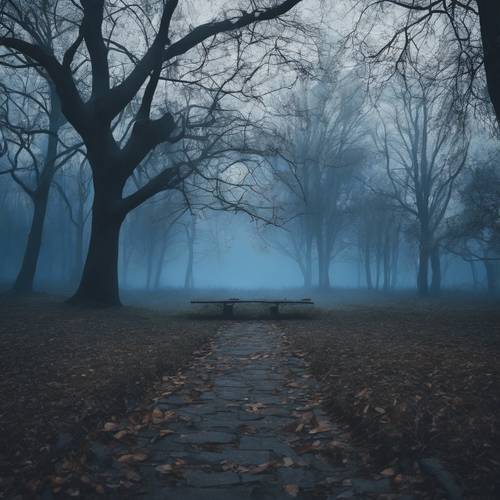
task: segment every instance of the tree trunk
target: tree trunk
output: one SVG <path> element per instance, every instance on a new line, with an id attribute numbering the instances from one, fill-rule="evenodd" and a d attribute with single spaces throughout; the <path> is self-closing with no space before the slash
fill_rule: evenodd
<path id="1" fill-rule="evenodd" d="M 161 247 L 159 253 L 158 260 L 158 264 L 155 276 L 155 289 L 159 289 L 160 287 L 164 261 L 167 248 L 168 236 L 168 230 L 163 236 Z"/>
<path id="2" fill-rule="evenodd" d="M 189 227 L 186 228 L 186 232 L 188 244 L 188 256 L 186 270 L 184 286 L 186 289 L 190 289 L 194 288 L 194 278 L 193 274 L 194 260 L 194 245 L 196 237 L 196 219 L 193 217 Z"/>
<path id="3" fill-rule="evenodd" d="M 312 287 L 312 243 L 311 238 L 307 237 L 306 242 L 305 268 L 304 271 L 304 288 L 309 291 Z"/>
<path id="4" fill-rule="evenodd" d="M 393 240 L 391 248 L 391 289 L 395 289 L 397 285 L 398 275 L 399 248 L 399 241 L 400 227 L 398 226 L 393 236 Z"/>
<path id="5" fill-rule="evenodd" d="M 153 281 L 153 267 L 155 248 L 155 243 L 152 228 L 150 228 L 150 233 L 148 239 L 148 247 L 146 259 L 147 259 L 146 282 L 146 289 L 151 289 Z"/>
<path id="6" fill-rule="evenodd" d="M 428 282 L 429 258 L 429 251 L 426 243 L 420 243 L 419 256 L 418 270 L 417 277 L 417 288 L 419 295 L 423 296 L 427 296 L 429 291 Z"/>
<path id="7" fill-rule="evenodd" d="M 441 281 L 442 277 L 441 266 L 441 262 L 439 248 L 440 247 L 436 246 L 432 249 L 430 257 L 432 272 L 431 291 L 433 295 L 439 295 L 441 288 Z"/>
<path id="8" fill-rule="evenodd" d="M 34 206 L 33 216 L 21 268 L 13 286 L 14 293 L 29 293 L 33 291 L 33 284 L 40 252 L 45 218 L 47 207 L 50 188 L 50 183 L 40 187 L 32 198 Z"/>
<path id="9" fill-rule="evenodd" d="M 500 59 L 498 55 L 500 52 L 500 3 L 496 0 L 477 0 L 480 22 L 482 43 L 484 58 L 484 64 L 489 95 L 494 108 L 497 120 L 500 124 Z"/>
<path id="10" fill-rule="evenodd" d="M 318 284 L 320 289 L 325 290 L 330 289 L 329 268 L 329 261 L 322 238 L 317 238 L 318 264 Z"/>
<path id="11" fill-rule="evenodd" d="M 375 259 L 376 257 L 376 282 L 375 286 L 376 290 L 379 290 L 380 286 L 381 263 L 381 242 L 380 235 L 377 239 L 376 244 Z"/>
<path id="12" fill-rule="evenodd" d="M 75 227 L 75 236 L 74 259 L 72 275 L 72 281 L 75 285 L 78 281 L 81 275 L 83 262 L 83 251 L 84 229 L 84 223 L 82 219 L 83 218 L 79 218 L 78 223 Z"/>
<path id="13" fill-rule="evenodd" d="M 471 261 L 469 262 L 470 266 L 471 274 L 473 282 L 473 287 L 475 290 L 479 288 L 479 281 L 477 271 L 477 269 L 474 261 Z"/>
<path id="14" fill-rule="evenodd" d="M 384 291 L 388 291 L 391 286 L 391 272 L 392 268 L 391 263 L 391 230 L 388 228 L 386 228 L 384 237 L 383 256 L 383 270 L 384 278 L 383 287 Z"/>
<path id="15" fill-rule="evenodd" d="M 13 286 L 13 291 L 17 293 L 30 293 L 33 289 L 33 284 L 40 252 L 44 224 L 50 189 L 56 168 L 57 151 L 58 143 L 58 131 L 62 124 L 62 117 L 60 103 L 55 90 L 51 87 L 50 97 L 51 107 L 49 118 L 49 127 L 50 133 L 48 137 L 47 146 L 44 162 L 43 170 L 38 181 L 38 186 L 35 191 L 30 193 L 34 206 L 34 210 L 33 217 L 21 268 L 19 273 Z"/>
<path id="16" fill-rule="evenodd" d="M 371 272 L 370 249 L 369 241 L 367 240 L 365 244 L 364 253 L 365 274 L 366 278 L 366 283 L 369 290 L 373 289 L 372 274 Z"/>
<path id="17" fill-rule="evenodd" d="M 118 278 L 118 262 L 120 229 L 125 217 L 115 209 L 120 200 L 121 187 L 114 182 L 97 184 L 94 177 L 95 189 L 94 200 L 92 210 L 92 218 L 90 239 L 88 252 L 80 284 L 75 294 L 69 301 L 70 303 L 103 306 L 116 306 L 121 304 L 119 295 Z"/>

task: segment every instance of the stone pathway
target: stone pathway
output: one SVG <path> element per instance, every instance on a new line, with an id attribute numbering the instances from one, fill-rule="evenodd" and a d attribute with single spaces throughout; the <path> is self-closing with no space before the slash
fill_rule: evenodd
<path id="1" fill-rule="evenodd" d="M 277 324 L 269 322 L 231 322 L 222 327 L 209 354 L 200 358 L 184 375 L 184 381 L 175 392 L 158 400 L 153 414 L 157 428 L 143 429 L 137 436 L 137 448 L 144 450 L 147 457 L 140 460 L 139 472 L 142 479 L 137 497 L 152 499 L 182 500 L 307 499 L 329 500 L 344 498 L 373 498 L 379 494 L 392 493 L 389 478 L 363 479 L 356 465 L 357 459 L 345 432 L 329 421 L 321 409 L 317 383 L 308 372 L 306 363 L 301 357 L 290 353 L 283 335 Z M 383 498 L 400 498 L 390 495 Z"/>

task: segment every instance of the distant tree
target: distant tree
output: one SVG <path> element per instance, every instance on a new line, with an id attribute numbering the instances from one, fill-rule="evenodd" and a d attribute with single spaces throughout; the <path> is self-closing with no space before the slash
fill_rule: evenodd
<path id="1" fill-rule="evenodd" d="M 382 133 L 378 144 L 386 162 L 386 170 L 391 188 L 389 193 L 399 205 L 403 209 L 418 222 L 419 264 L 417 279 L 417 287 L 420 295 L 427 295 L 429 291 L 428 277 L 430 261 L 432 269 L 432 289 L 435 293 L 439 292 L 441 280 L 438 231 L 445 217 L 457 178 L 463 169 L 466 162 L 469 142 L 459 118 L 455 113 L 449 94 L 443 93 L 440 87 L 432 85 L 426 79 L 418 77 L 411 79 L 405 79 L 401 87 L 393 87 L 387 106 L 387 114 L 383 114 L 381 120 Z"/>
<path id="2" fill-rule="evenodd" d="M 482 164 L 473 169 L 461 193 L 462 211 L 447 220 L 446 236 L 448 249 L 472 264 L 476 262 L 482 262 L 485 268 L 489 293 L 494 294 L 500 292 L 500 184 L 499 155 L 495 154 Z"/>
<path id="3" fill-rule="evenodd" d="M 194 276 L 195 247 L 197 236 L 197 215 L 191 212 L 187 221 L 183 224 L 187 245 L 188 251 L 184 284 L 184 289 L 193 289 L 195 285 Z"/>
<path id="4" fill-rule="evenodd" d="M 0 174 L 8 174 L 29 198 L 33 207 L 33 213 L 20 270 L 13 286 L 13 292 L 27 293 L 32 291 L 40 250 L 50 191 L 57 171 L 73 156 L 79 152 L 78 143 L 71 146 L 71 137 L 68 144 L 63 136 L 62 130 L 66 120 L 61 111 L 59 99 L 50 80 L 46 80 L 44 74 L 31 69 L 24 69 L 13 75 L 4 69 L 2 81 L 8 82 L 9 86 L 5 83 L 0 84 L 2 95 L 0 102 L 0 137 L 4 142 L 3 168 L 0 168 Z"/>
<path id="5" fill-rule="evenodd" d="M 118 277 L 118 252 L 120 228 L 128 213 L 162 190 L 178 188 L 200 163 L 193 162 L 169 163 L 146 184 L 124 196 L 124 188 L 135 170 L 159 144 L 190 140 L 203 140 L 205 154 L 211 149 L 228 150 L 223 136 L 197 137 L 196 131 L 213 123 L 220 129 L 221 98 L 226 95 L 253 93 L 252 77 L 274 57 L 279 64 L 286 50 L 285 28 L 292 26 L 293 20 L 283 21 L 281 33 L 260 31 L 255 25 L 281 17 L 298 4 L 301 0 L 284 0 L 280 2 L 251 2 L 247 5 L 238 4 L 222 13 L 220 18 L 194 26 L 179 13 L 177 0 L 126 5 L 115 9 L 113 3 L 103 0 L 62 1 L 58 0 L 36 0 L 29 4 L 19 0 L 2 0 L 0 19 L 0 44 L 14 60 L 36 65 L 50 77 L 59 98 L 63 114 L 83 140 L 93 176 L 94 196 L 89 249 L 80 284 L 73 301 L 112 305 L 119 304 Z M 41 15 L 50 20 L 58 35 L 51 47 L 44 44 L 33 29 Z M 175 99 L 176 89 L 180 91 L 196 88 L 205 98 L 184 108 Z M 84 75 L 86 84 L 77 85 L 77 76 Z"/>
<path id="6" fill-rule="evenodd" d="M 402 235 L 403 218 L 400 207 L 394 206 L 394 201 L 373 189 L 367 190 L 366 189 L 355 198 L 354 207 L 359 253 L 364 266 L 366 284 L 369 289 L 383 287 L 384 291 L 396 287 L 398 269 L 398 264 L 400 248 L 400 242 Z M 375 274 L 372 266 L 375 265 Z"/>
<path id="7" fill-rule="evenodd" d="M 54 185 L 59 195 L 63 201 L 67 210 L 70 222 L 74 230 L 74 235 L 73 248 L 74 252 L 73 261 L 73 267 L 70 279 L 71 284 L 74 285 L 78 283 L 83 269 L 85 252 L 86 229 L 91 212 L 92 180 L 85 155 L 83 158 L 79 157 L 66 162 L 59 172 L 54 181 Z"/>
<path id="8" fill-rule="evenodd" d="M 343 248 L 340 235 L 350 221 L 352 196 L 356 170 L 363 164 L 365 157 L 363 118 L 363 94 L 360 86 L 356 86 L 356 75 L 352 73 L 341 75 L 339 71 L 328 68 L 317 82 L 304 80 L 285 102 L 281 103 L 275 126 L 276 149 L 279 158 L 274 169 L 275 180 L 279 181 L 277 190 L 285 188 L 282 202 L 289 218 L 287 254 L 297 262 L 303 273 L 306 287 L 310 286 L 313 245 L 316 251 L 319 288 L 330 288 L 330 267 L 332 260 Z"/>

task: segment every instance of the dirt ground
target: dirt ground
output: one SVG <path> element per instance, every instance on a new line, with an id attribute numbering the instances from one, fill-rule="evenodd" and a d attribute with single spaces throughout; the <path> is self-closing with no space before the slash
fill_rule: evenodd
<path id="1" fill-rule="evenodd" d="M 293 348 L 308 359 L 316 376 L 323 384 L 326 406 L 332 417 L 350 425 L 352 435 L 371 455 L 370 460 L 394 480 L 412 476 L 422 458 L 437 458 L 454 477 L 468 499 L 500 499 L 500 309 L 497 304 L 490 304 L 460 296 L 438 301 L 421 301 L 405 295 L 394 297 L 359 297 L 354 294 L 344 299 L 324 297 L 317 301 L 322 307 L 309 318 L 284 316 L 280 323 L 286 331 Z M 188 366 L 193 355 L 203 351 L 221 323 L 216 313 L 208 320 L 204 310 L 191 317 L 172 314 L 173 308 L 186 308 L 188 297 L 177 297 L 177 303 L 168 295 L 133 297 L 130 293 L 128 303 L 140 304 L 141 308 L 128 306 L 120 309 L 92 310 L 66 306 L 60 298 L 42 296 L 28 300 L 0 299 L 0 498 L 14 498 L 18 492 L 39 491 L 46 480 L 57 481 L 53 473 L 54 465 L 71 450 L 82 448 L 87 437 L 111 421 L 116 421 L 149 399 L 165 375 L 175 375 L 181 367 Z M 266 311 L 255 311 L 246 318 L 269 317 Z M 242 320 L 249 312 L 241 310 Z M 149 304 L 158 311 L 145 309 Z"/>
<path id="2" fill-rule="evenodd" d="M 395 474 L 411 472 L 414 462 L 427 457 L 437 458 L 454 476 L 466 497 L 483 500 L 500 498 L 500 311 L 497 305 L 458 300 L 436 302 L 404 300 L 375 306 L 361 305 L 339 308 L 307 321 L 286 322 L 287 331 L 295 347 L 307 354 L 317 377 L 323 381 L 328 405 L 331 413 L 349 423 L 355 436 L 370 445 L 371 453 L 381 467 L 392 467 Z"/>
<path id="3" fill-rule="evenodd" d="M 61 299 L 40 296 L 29 300 L 2 298 L 0 305 L 0 498 L 11 498 L 14 491 L 36 491 L 51 472 L 54 462 L 69 449 L 78 447 L 85 434 L 115 415 L 119 415 L 143 400 L 146 392 L 165 374 L 172 374 L 187 363 L 193 352 L 202 347 L 217 328 L 217 321 L 196 321 L 133 308 L 90 310 L 65 305 Z"/>

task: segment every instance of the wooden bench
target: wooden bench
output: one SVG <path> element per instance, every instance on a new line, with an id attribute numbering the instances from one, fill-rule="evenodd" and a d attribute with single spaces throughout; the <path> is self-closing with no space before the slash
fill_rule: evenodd
<path id="1" fill-rule="evenodd" d="M 221 304 L 223 307 L 223 316 L 227 318 L 233 317 L 235 304 L 270 304 L 269 310 L 272 317 L 279 317 L 279 306 L 285 304 L 289 304 L 314 305 L 314 302 L 309 298 L 298 300 L 276 299 L 278 300 L 268 299 L 250 299 L 228 298 L 230 299 L 216 300 L 191 300 L 191 304 Z"/>

